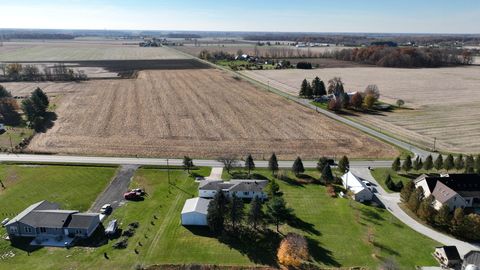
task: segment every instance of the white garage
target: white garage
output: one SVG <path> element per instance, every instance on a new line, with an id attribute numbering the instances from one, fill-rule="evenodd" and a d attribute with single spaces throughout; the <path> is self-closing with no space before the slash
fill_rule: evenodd
<path id="1" fill-rule="evenodd" d="M 202 198 L 197 197 L 197 198 L 188 199 L 185 203 L 181 213 L 181 221 L 182 225 L 187 226 L 208 226 L 207 219 L 208 207 L 210 200 Z"/>

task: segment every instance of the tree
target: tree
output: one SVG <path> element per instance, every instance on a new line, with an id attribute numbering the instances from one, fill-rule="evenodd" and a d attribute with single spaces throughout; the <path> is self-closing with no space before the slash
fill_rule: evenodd
<path id="1" fill-rule="evenodd" d="M 49 100 L 47 95 L 43 92 L 43 90 L 37 87 L 32 93 L 31 96 L 31 98 L 35 105 L 37 109 L 39 114 L 44 114 L 48 108 L 49 104 Z"/>
<path id="2" fill-rule="evenodd" d="M 424 197 L 423 189 L 424 188 L 420 187 L 416 189 L 415 190 L 411 195 L 408 202 L 408 206 L 412 212 L 417 213 L 418 210 L 421 202 L 423 201 Z"/>
<path id="3" fill-rule="evenodd" d="M 303 262 L 308 260 L 310 256 L 308 248 L 308 244 L 305 238 L 299 234 L 293 233 L 289 233 L 281 242 L 277 254 L 278 262 L 289 269 L 292 268 L 299 268 L 303 263 Z"/>
<path id="4" fill-rule="evenodd" d="M 343 173 L 346 173 L 349 169 L 349 161 L 347 157 L 345 156 L 344 156 L 339 160 L 338 167 L 339 171 Z"/>
<path id="5" fill-rule="evenodd" d="M 297 176 L 305 171 L 303 163 L 300 157 L 296 157 L 298 158 L 294 161 L 292 168 L 292 170 L 295 174 Z"/>
<path id="6" fill-rule="evenodd" d="M 350 101 L 350 105 L 354 108 L 357 109 L 361 109 L 361 108 L 363 104 L 363 95 L 362 97 L 361 93 L 357 92 L 357 93 L 353 95 Z"/>
<path id="7" fill-rule="evenodd" d="M 329 94 L 333 94 L 336 96 L 340 95 L 340 94 L 344 93 L 344 86 L 341 78 L 339 77 L 334 77 L 328 81 L 328 92 Z"/>
<path id="8" fill-rule="evenodd" d="M 413 162 L 413 166 L 412 166 L 415 171 L 421 170 L 423 167 L 423 163 L 420 157 L 418 155 L 417 157 Z"/>
<path id="9" fill-rule="evenodd" d="M 412 161 L 410 155 L 407 155 L 407 156 L 402 165 L 402 170 L 406 171 L 404 172 L 409 172 L 412 168 Z"/>
<path id="10" fill-rule="evenodd" d="M 207 222 L 209 227 L 211 231 L 218 233 L 223 231 L 228 200 L 223 191 L 219 190 L 215 195 L 211 201 L 210 201 L 207 213 Z"/>
<path id="11" fill-rule="evenodd" d="M 275 175 L 279 168 L 277 158 L 275 154 L 276 153 L 272 153 L 272 154 L 269 160 L 268 166 L 269 170 L 273 171 L 272 172 L 272 175 Z"/>
<path id="12" fill-rule="evenodd" d="M 236 157 L 232 155 L 227 155 L 218 158 L 217 161 L 222 163 L 227 171 L 227 173 L 232 174 L 230 173 L 232 169 L 238 166 L 238 162 Z"/>
<path id="13" fill-rule="evenodd" d="M 240 223 L 243 219 L 244 215 L 244 205 L 242 199 L 236 196 L 236 192 L 235 194 L 234 192 L 230 198 L 229 206 L 228 209 L 229 219 L 231 222 L 233 230 L 236 231 L 236 224 Z"/>
<path id="14" fill-rule="evenodd" d="M 395 191 L 396 185 L 395 187 L 395 183 L 392 180 L 390 174 L 388 174 L 385 181 L 385 184 L 389 190 L 394 191 Z"/>
<path id="15" fill-rule="evenodd" d="M 430 196 L 421 201 L 421 202 L 417 211 L 419 217 L 424 220 L 428 223 L 432 224 L 434 220 L 436 212 L 433 206 L 434 199 L 433 196 Z"/>
<path id="16" fill-rule="evenodd" d="M 395 185 L 395 191 L 401 191 L 403 189 L 404 185 L 402 181 L 398 181 Z"/>
<path id="17" fill-rule="evenodd" d="M 402 107 L 405 103 L 404 100 L 400 99 L 399 98 L 396 102 L 396 104 L 398 107 Z"/>
<path id="18" fill-rule="evenodd" d="M 475 167 L 476 173 L 480 174 L 480 154 L 478 155 L 477 156 L 475 160 Z"/>
<path id="19" fill-rule="evenodd" d="M 312 82 L 313 94 L 313 96 L 319 97 L 327 94 L 326 91 L 325 85 L 323 81 L 317 76 Z"/>
<path id="20" fill-rule="evenodd" d="M 392 170 L 396 172 L 400 171 L 401 167 L 401 164 L 400 159 L 401 158 L 397 157 L 392 164 L 391 169 L 392 167 Z"/>
<path id="21" fill-rule="evenodd" d="M 266 192 L 270 199 L 278 195 L 279 193 L 280 187 L 276 181 L 277 180 L 274 179 L 270 180 L 266 188 Z"/>
<path id="22" fill-rule="evenodd" d="M 457 171 L 461 171 L 460 170 L 465 168 L 465 162 L 462 154 L 461 154 L 456 157 L 454 162 L 454 166 Z"/>
<path id="23" fill-rule="evenodd" d="M 186 156 L 184 156 L 183 160 L 183 164 L 184 170 L 188 170 L 187 171 L 190 175 L 190 171 L 194 166 L 193 161 L 190 157 Z"/>
<path id="24" fill-rule="evenodd" d="M 37 131 L 43 128 L 45 120 L 47 109 L 49 105 L 49 101 L 47 95 L 39 88 L 38 88 L 32 92 L 30 97 L 22 101 L 22 108 L 30 125 Z"/>
<path id="25" fill-rule="evenodd" d="M 336 112 L 341 111 L 342 107 L 342 105 L 340 99 L 331 99 L 328 103 L 327 108 L 328 110 Z"/>
<path id="26" fill-rule="evenodd" d="M 314 93 L 311 91 L 311 87 L 309 83 L 305 78 L 302 82 L 299 94 L 300 97 L 309 97 L 309 94 Z"/>
<path id="27" fill-rule="evenodd" d="M 367 109 L 372 109 L 376 101 L 376 99 L 371 95 L 367 95 L 364 100 L 364 104 Z"/>
<path id="28" fill-rule="evenodd" d="M 435 223 L 436 221 L 437 225 L 444 229 L 445 229 L 449 228 L 452 218 L 449 206 L 446 204 L 439 209 L 439 210 L 435 218 Z"/>
<path id="29" fill-rule="evenodd" d="M 253 158 L 251 155 L 252 154 L 249 154 L 246 159 L 245 162 L 245 167 L 248 171 L 248 175 L 250 178 L 251 170 L 255 169 L 255 166 Z"/>
<path id="30" fill-rule="evenodd" d="M 324 157 L 321 157 L 317 163 L 317 166 L 316 167 L 319 172 L 322 172 L 325 166 L 327 166 L 329 163 L 328 158 L 323 156 Z"/>
<path id="31" fill-rule="evenodd" d="M 454 210 L 453 217 L 453 218 L 451 222 L 451 230 L 452 234 L 456 236 L 463 237 L 465 234 L 464 221 L 465 217 L 464 212 L 462 208 L 457 208 Z"/>
<path id="32" fill-rule="evenodd" d="M 331 183 L 334 181 L 334 177 L 332 172 L 331 169 L 330 165 L 327 164 L 327 166 L 325 166 L 322 172 L 322 179 L 326 184 Z"/>
<path id="33" fill-rule="evenodd" d="M 7 66 L 5 68 L 5 72 L 7 77 L 11 80 L 15 81 L 20 79 L 23 67 L 21 64 L 15 63 L 11 63 L 13 64 L 7 64 Z"/>
<path id="34" fill-rule="evenodd" d="M 423 165 L 423 169 L 427 171 L 433 170 L 432 169 L 434 165 L 433 163 L 433 159 L 432 155 L 429 155 L 425 160 L 424 164 Z"/>
<path id="35" fill-rule="evenodd" d="M 251 224 L 254 229 L 263 222 L 264 218 L 264 213 L 262 207 L 262 203 L 260 199 L 256 195 L 255 198 L 251 201 L 249 210 L 247 218 L 249 223 Z"/>
<path id="36" fill-rule="evenodd" d="M 0 85 L 0 98 L 8 98 L 12 97 L 11 93 L 9 91 L 8 92 L 4 86 Z"/>
<path id="37" fill-rule="evenodd" d="M 470 174 L 475 173 L 475 161 L 473 156 L 472 155 L 468 155 L 466 158 L 465 163 L 465 173 L 466 173 Z"/>
<path id="38" fill-rule="evenodd" d="M 409 181 L 401 190 L 400 194 L 401 200 L 404 203 L 408 203 L 411 195 L 413 194 L 415 190 L 415 186 L 413 182 L 414 181 Z"/>
<path id="39" fill-rule="evenodd" d="M 365 96 L 369 96 L 369 95 L 374 97 L 376 102 L 380 97 L 380 91 L 377 85 L 368 85 L 365 90 L 364 92 Z"/>
<path id="40" fill-rule="evenodd" d="M 434 168 L 438 171 L 442 169 L 443 169 L 444 166 L 443 157 L 440 153 L 436 159 L 434 163 Z"/>
<path id="41" fill-rule="evenodd" d="M 268 215 L 272 220 L 276 227 L 277 232 L 281 232 L 279 230 L 279 226 L 287 221 L 291 218 L 292 213 L 292 209 L 288 208 L 283 198 L 281 197 L 276 196 L 271 199 L 267 204 L 267 213 Z"/>
<path id="42" fill-rule="evenodd" d="M 452 155 L 450 153 L 445 160 L 443 166 L 444 169 L 448 171 L 454 168 L 454 159 Z"/>

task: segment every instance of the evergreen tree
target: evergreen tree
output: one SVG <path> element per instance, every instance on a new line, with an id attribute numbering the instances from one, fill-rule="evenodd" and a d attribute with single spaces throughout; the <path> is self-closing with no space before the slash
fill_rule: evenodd
<path id="1" fill-rule="evenodd" d="M 465 233 L 464 222 L 465 217 L 464 212 L 462 208 L 457 208 L 455 210 L 454 209 L 453 218 L 451 222 L 451 231 L 453 235 L 457 236 L 464 237 Z"/>
<path id="2" fill-rule="evenodd" d="M 312 82 L 313 94 L 313 95 L 317 97 L 321 96 L 326 95 L 326 90 L 324 82 L 317 76 Z"/>
<path id="3" fill-rule="evenodd" d="M 273 197 L 267 204 L 267 212 L 268 216 L 272 219 L 276 227 L 277 232 L 281 232 L 279 230 L 279 225 L 284 223 L 288 221 L 291 217 L 293 210 L 287 207 L 285 202 L 283 198 L 281 197 Z"/>
<path id="4" fill-rule="evenodd" d="M 184 170 L 188 170 L 187 171 L 190 175 L 190 171 L 194 166 L 193 161 L 190 157 L 186 156 L 184 156 L 183 163 Z"/>
<path id="5" fill-rule="evenodd" d="M 245 167 L 248 171 L 248 175 L 250 178 L 251 170 L 255 169 L 255 166 L 253 158 L 251 155 L 252 154 L 249 154 L 246 159 L 245 162 Z"/>
<path id="6" fill-rule="evenodd" d="M 334 181 L 334 177 L 332 172 L 331 169 L 330 165 L 327 164 L 324 168 L 322 172 L 322 176 L 321 176 L 323 180 L 326 184 L 332 183 Z"/>
<path id="7" fill-rule="evenodd" d="M 345 156 L 343 156 L 340 160 L 338 164 L 338 169 L 341 171 L 339 172 L 346 173 L 349 169 L 349 161 L 347 157 Z"/>
<path id="8" fill-rule="evenodd" d="M 271 179 L 273 180 L 270 180 L 266 188 L 266 192 L 270 199 L 278 195 L 279 193 L 280 188 L 278 184 L 275 179 Z"/>
<path id="9" fill-rule="evenodd" d="M 462 154 L 461 154 L 457 156 L 454 162 L 454 166 L 457 171 L 459 171 L 465 168 L 465 162 Z"/>
<path id="10" fill-rule="evenodd" d="M 402 169 L 406 172 L 409 172 L 412 168 L 412 161 L 410 155 L 407 155 L 407 156 L 402 165 Z"/>
<path id="11" fill-rule="evenodd" d="M 229 219 L 232 225 L 233 230 L 236 231 L 236 224 L 240 223 L 243 219 L 244 215 L 244 206 L 243 202 L 241 198 L 237 197 L 235 193 L 234 192 L 230 198 L 229 208 L 228 206 Z"/>
<path id="12" fill-rule="evenodd" d="M 417 211 L 419 217 L 427 222 L 427 223 L 432 224 L 434 220 L 436 212 L 432 205 L 433 205 L 434 199 L 432 196 L 430 196 L 426 198 L 421 202 Z"/>
<path id="13" fill-rule="evenodd" d="M 445 160 L 443 166 L 444 169 L 448 171 L 454 168 L 454 159 L 452 155 L 450 153 Z"/>
<path id="14" fill-rule="evenodd" d="M 265 215 L 262 208 L 262 203 L 260 199 L 256 196 L 251 202 L 250 204 L 250 208 L 248 214 L 248 221 L 252 226 L 256 230 L 257 226 L 262 224 L 264 219 L 264 215 Z"/>
<path id="15" fill-rule="evenodd" d="M 220 189 L 215 195 L 211 201 L 210 201 L 207 213 L 207 222 L 210 230 L 214 232 L 219 233 L 224 229 L 225 218 L 226 214 L 227 204 L 228 201 L 224 193 Z"/>
<path id="16" fill-rule="evenodd" d="M 466 158 L 465 163 L 465 173 L 466 173 L 470 174 L 475 173 L 475 161 L 473 156 L 472 155 L 468 155 Z"/>
<path id="17" fill-rule="evenodd" d="M 423 165 L 423 169 L 427 171 L 433 170 L 432 169 L 434 165 L 433 162 L 433 158 L 430 154 L 425 160 L 424 164 Z"/>
<path id="18" fill-rule="evenodd" d="M 396 172 L 400 171 L 401 167 L 401 164 L 400 159 L 401 158 L 397 157 L 392 164 L 391 169 L 392 167 L 392 170 Z"/>
<path id="19" fill-rule="evenodd" d="M 476 173 L 480 174 L 480 154 L 478 155 L 477 156 L 475 160 L 475 167 L 474 165 Z"/>
<path id="20" fill-rule="evenodd" d="M 321 157 L 318 162 L 316 167 L 319 172 L 322 172 L 324 168 L 324 167 L 328 165 L 328 159 L 325 157 Z"/>
<path id="21" fill-rule="evenodd" d="M 313 98 L 313 89 L 311 85 L 310 84 L 309 82 L 306 90 L 306 98 L 311 99 Z"/>
<path id="22" fill-rule="evenodd" d="M 295 174 L 297 176 L 305 171 L 303 163 L 300 157 L 296 157 L 298 158 L 294 161 L 292 168 L 292 170 Z"/>
<path id="23" fill-rule="evenodd" d="M 440 226 L 444 230 L 449 228 L 452 217 L 451 215 L 449 206 L 445 204 L 439 210 L 435 218 L 435 221 L 439 227 Z"/>
<path id="24" fill-rule="evenodd" d="M 277 172 L 279 168 L 277 158 L 274 152 L 270 157 L 268 165 L 270 171 L 272 171 L 272 175 L 276 175 L 276 171 Z"/>
<path id="25" fill-rule="evenodd" d="M 37 87 L 32 93 L 31 96 L 31 98 L 37 110 L 37 113 L 42 114 L 43 114 L 47 111 L 49 104 L 49 100 L 47 96 L 43 91 L 43 90 Z"/>
<path id="26" fill-rule="evenodd" d="M 398 181 L 395 185 L 395 190 L 399 192 L 400 191 L 403 189 L 404 185 L 402 181 Z"/>
<path id="27" fill-rule="evenodd" d="M 424 197 L 423 189 L 424 188 L 420 187 L 416 189 L 411 195 L 408 202 L 408 206 L 412 212 L 417 213 L 418 210 L 421 202 L 423 201 Z"/>
<path id="28" fill-rule="evenodd" d="M 422 160 L 421 160 L 419 156 L 417 156 L 417 157 L 413 162 L 413 169 L 416 171 L 420 170 L 423 166 Z"/>
<path id="29" fill-rule="evenodd" d="M 440 171 L 444 166 L 443 157 L 440 153 L 436 159 L 434 163 L 434 166 L 437 171 Z"/>
<path id="30" fill-rule="evenodd" d="M 394 191 L 395 191 L 395 184 L 392 180 L 390 174 L 388 174 L 385 181 L 385 184 L 389 190 Z"/>
<path id="31" fill-rule="evenodd" d="M 302 82 L 300 89 L 299 96 L 302 97 L 306 97 L 307 95 L 308 88 L 309 84 L 308 86 L 308 82 L 305 78 Z"/>
<path id="32" fill-rule="evenodd" d="M 401 191 L 400 195 L 401 199 L 402 202 L 407 203 L 409 202 L 410 196 L 414 193 L 415 189 L 415 185 L 414 185 L 413 181 L 409 181 L 403 188 Z"/>

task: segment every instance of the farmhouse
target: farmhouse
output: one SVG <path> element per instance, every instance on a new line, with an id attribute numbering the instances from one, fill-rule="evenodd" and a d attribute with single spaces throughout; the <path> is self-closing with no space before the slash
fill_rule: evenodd
<path id="1" fill-rule="evenodd" d="M 210 200 L 202 198 L 197 197 L 197 198 L 188 199 L 185 203 L 181 213 L 181 221 L 182 225 L 187 226 L 206 226 L 207 222 L 208 206 L 209 206 Z"/>
<path id="2" fill-rule="evenodd" d="M 431 195 L 434 197 L 434 208 L 438 210 L 444 205 L 448 205 L 451 211 L 458 208 L 472 207 L 480 202 L 480 174 L 447 174 L 439 176 L 430 176 L 423 174 L 414 181 L 416 188 L 422 187 L 424 192 L 424 196 L 427 197 Z"/>
<path id="3" fill-rule="evenodd" d="M 100 224 L 100 219 L 99 214 L 87 213 L 80 213 L 75 210 L 61 210 L 57 204 L 46 201 L 42 201 L 31 205 L 11 220 L 5 226 L 7 231 L 11 239 L 27 237 L 28 238 L 33 238 L 31 244 L 35 245 L 56 246 L 64 246 L 68 245 L 76 238 L 89 238 Z"/>
<path id="4" fill-rule="evenodd" d="M 263 191 L 269 182 L 266 180 L 231 180 L 228 182 L 224 182 L 221 180 L 206 180 L 200 184 L 199 189 L 199 196 L 202 198 L 213 198 L 219 190 L 223 191 L 226 195 L 232 196 L 234 193 L 238 198 L 248 199 L 252 199 L 257 197 L 263 200 L 267 198 L 267 194 Z"/>
<path id="5" fill-rule="evenodd" d="M 462 267 L 461 269 L 464 270 L 479 270 L 480 268 L 480 251 L 471 251 L 464 255 Z"/>
<path id="6" fill-rule="evenodd" d="M 361 202 L 368 201 L 372 200 L 373 196 L 372 192 L 361 179 L 349 171 L 349 172 L 343 175 L 342 177 L 342 181 L 344 188 L 352 192 L 353 194 L 353 198 L 357 201 Z"/>

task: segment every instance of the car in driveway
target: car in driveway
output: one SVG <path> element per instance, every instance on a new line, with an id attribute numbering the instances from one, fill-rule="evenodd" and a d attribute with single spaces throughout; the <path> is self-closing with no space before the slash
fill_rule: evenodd
<path id="1" fill-rule="evenodd" d="M 362 181 L 369 190 L 373 191 L 373 185 L 368 181 L 364 180 Z"/>
<path id="2" fill-rule="evenodd" d="M 138 193 L 134 191 L 132 191 L 124 193 L 124 198 L 127 200 L 138 200 L 142 197 Z"/>
<path id="3" fill-rule="evenodd" d="M 108 215 L 112 212 L 113 208 L 112 208 L 111 204 L 105 204 L 101 207 L 100 212 L 101 214 Z"/>

